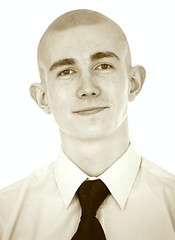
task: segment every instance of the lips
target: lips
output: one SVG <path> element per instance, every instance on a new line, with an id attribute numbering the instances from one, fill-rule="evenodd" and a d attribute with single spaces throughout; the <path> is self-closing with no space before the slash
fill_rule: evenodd
<path id="1" fill-rule="evenodd" d="M 108 108 L 109 107 L 96 107 L 92 108 L 89 108 L 81 110 L 76 111 L 72 112 L 80 115 L 90 115 L 95 114 L 104 110 Z"/>

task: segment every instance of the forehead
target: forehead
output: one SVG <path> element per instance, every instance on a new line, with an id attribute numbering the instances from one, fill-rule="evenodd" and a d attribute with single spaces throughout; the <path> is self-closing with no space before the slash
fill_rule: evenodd
<path id="1" fill-rule="evenodd" d="M 125 46 L 125 41 L 121 32 L 114 25 L 110 25 L 109 23 L 104 22 L 99 24 L 87 25 L 82 25 L 75 27 L 65 29 L 61 31 L 55 30 L 50 31 L 45 38 L 42 44 L 42 48 L 40 48 L 40 58 L 44 59 L 49 64 L 59 59 L 73 57 L 71 58 L 83 59 L 87 58 L 91 55 L 96 52 L 108 51 L 115 52 L 121 59 Z"/>

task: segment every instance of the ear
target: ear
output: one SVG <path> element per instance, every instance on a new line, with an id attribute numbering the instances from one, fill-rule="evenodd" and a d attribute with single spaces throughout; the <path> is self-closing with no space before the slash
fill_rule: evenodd
<path id="1" fill-rule="evenodd" d="M 42 110 L 44 110 L 45 113 L 49 114 L 51 113 L 49 105 L 48 99 L 47 97 L 44 89 L 42 83 L 35 83 L 31 85 L 30 89 L 30 93 L 32 97 Z"/>
<path id="2" fill-rule="evenodd" d="M 130 79 L 128 93 L 128 99 L 129 101 L 133 101 L 139 93 L 141 90 L 144 83 L 145 78 L 146 76 L 146 72 L 144 68 L 140 65 L 136 65 L 138 66 L 132 67 L 130 74 Z"/>

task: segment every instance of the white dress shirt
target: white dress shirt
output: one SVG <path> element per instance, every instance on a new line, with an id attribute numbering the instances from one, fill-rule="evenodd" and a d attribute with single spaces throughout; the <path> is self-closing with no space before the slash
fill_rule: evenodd
<path id="1" fill-rule="evenodd" d="M 97 217 L 101 224 L 105 233 L 107 240 L 175 240 L 175 176 L 174 176 L 151 162 L 139 156 L 131 144 L 126 152 L 107 170 L 99 177 L 106 185 L 111 193 L 104 201 L 97 211 Z M 47 166 L 36 171 L 26 178 L 0 191 L 0 240 L 70 240 L 76 231 L 80 220 L 81 213 L 81 209 L 78 198 L 75 194 L 81 183 L 87 179 L 91 179 L 66 157 L 64 153 L 60 151 L 57 161 Z"/>

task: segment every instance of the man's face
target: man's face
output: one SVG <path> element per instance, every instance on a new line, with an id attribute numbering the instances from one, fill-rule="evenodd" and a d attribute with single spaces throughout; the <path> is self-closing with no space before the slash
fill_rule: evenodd
<path id="1" fill-rule="evenodd" d="M 47 39 L 45 46 L 45 50 L 44 69 L 46 77 L 45 82 L 47 95 L 50 107 L 56 121 L 59 126 L 61 133 L 76 137 L 83 139 L 92 138 L 98 138 L 110 134 L 116 130 L 125 119 L 127 115 L 128 91 L 128 69 L 125 62 L 124 46 L 121 35 L 114 26 L 105 23 L 101 23 L 96 25 L 80 26 L 62 31 L 55 31 L 51 32 Z"/>

